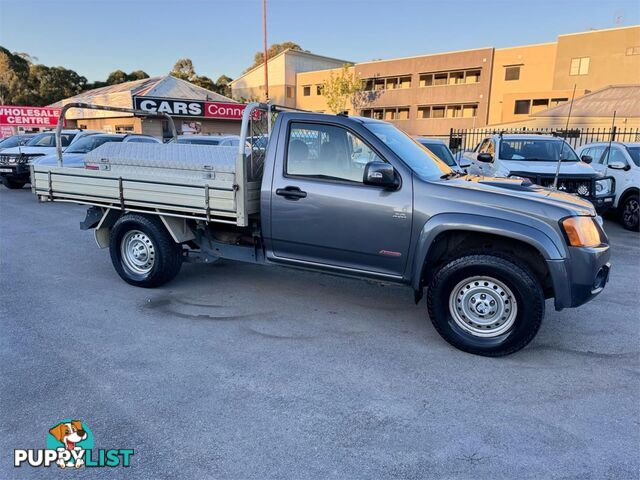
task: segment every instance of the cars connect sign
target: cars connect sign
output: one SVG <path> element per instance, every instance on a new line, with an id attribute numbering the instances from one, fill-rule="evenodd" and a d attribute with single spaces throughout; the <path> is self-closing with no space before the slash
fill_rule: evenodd
<path id="1" fill-rule="evenodd" d="M 185 100 L 176 100 L 143 96 L 141 97 L 133 96 L 135 109 L 158 113 L 165 113 L 172 116 L 191 117 L 199 117 L 225 119 L 241 120 L 246 104 L 223 102 L 195 101 Z"/>
<path id="2" fill-rule="evenodd" d="M 16 106 L 0 105 L 0 126 L 21 126 L 44 127 L 56 127 L 60 114 L 60 109 L 23 106 Z"/>

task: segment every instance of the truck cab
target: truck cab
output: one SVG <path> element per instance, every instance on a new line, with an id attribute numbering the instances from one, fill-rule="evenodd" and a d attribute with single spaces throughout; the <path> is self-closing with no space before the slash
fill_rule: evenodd
<path id="1" fill-rule="evenodd" d="M 497 177 L 523 178 L 545 187 L 553 186 L 558 164 L 561 158 L 557 189 L 561 191 L 577 195 L 592 202 L 600 214 L 613 206 L 615 182 L 611 177 L 605 177 L 586 162 L 581 160 L 570 145 L 562 139 L 551 135 L 516 134 L 496 134 L 484 138 L 473 151 L 463 154 L 468 173 L 479 175 Z"/>

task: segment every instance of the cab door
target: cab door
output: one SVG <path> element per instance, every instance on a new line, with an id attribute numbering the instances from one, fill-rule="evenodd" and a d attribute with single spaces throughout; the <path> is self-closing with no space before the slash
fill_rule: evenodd
<path id="1" fill-rule="evenodd" d="M 275 261 L 318 265 L 341 270 L 350 270 L 400 277 L 405 269 L 410 242 L 412 217 L 412 180 L 410 171 L 396 171 L 402 177 L 400 187 L 393 191 L 363 183 L 364 165 L 373 160 L 386 161 L 373 145 L 376 139 L 371 134 L 367 140 L 365 131 L 356 132 L 352 126 L 326 122 L 290 121 L 286 128 L 286 138 L 278 137 L 283 141 L 283 153 L 276 162 L 271 191 L 270 238 Z"/>

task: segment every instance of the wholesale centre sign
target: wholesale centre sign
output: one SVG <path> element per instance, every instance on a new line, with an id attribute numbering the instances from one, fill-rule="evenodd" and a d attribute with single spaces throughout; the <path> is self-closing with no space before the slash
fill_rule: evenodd
<path id="1" fill-rule="evenodd" d="M 56 127 L 60 114 L 60 109 L 23 106 L 16 106 L 0 105 L 0 126 L 19 126 L 42 127 Z"/>
<path id="2" fill-rule="evenodd" d="M 134 96 L 134 108 L 140 110 L 157 113 L 165 113 L 172 116 L 190 117 L 241 120 L 246 104 L 223 102 L 197 101 L 185 100 L 177 100 L 161 98 L 141 96 L 142 97 Z"/>

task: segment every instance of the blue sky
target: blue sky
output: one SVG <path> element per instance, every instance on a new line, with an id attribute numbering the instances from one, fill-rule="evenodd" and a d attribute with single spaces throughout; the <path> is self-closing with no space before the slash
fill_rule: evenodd
<path id="1" fill-rule="evenodd" d="M 143 69 L 152 76 L 167 73 L 178 58 L 190 57 L 198 73 L 215 79 L 223 73 L 235 78 L 252 60 L 254 53 L 262 48 L 261 0 L 193 0 L 189 1 L 141 0 L 0 0 L 0 44 L 9 50 L 29 53 L 46 65 L 60 65 L 75 70 L 92 81 L 105 79 L 109 72 L 118 69 L 129 71 Z M 397 57 L 489 46 L 500 47 L 554 41 L 558 34 L 602 28 L 640 24 L 640 2 L 636 0 L 587 0 L 487 1 L 458 0 L 452 1 L 410 0 L 267 0 L 269 44 L 290 40 L 315 53 L 355 61 Z"/>

